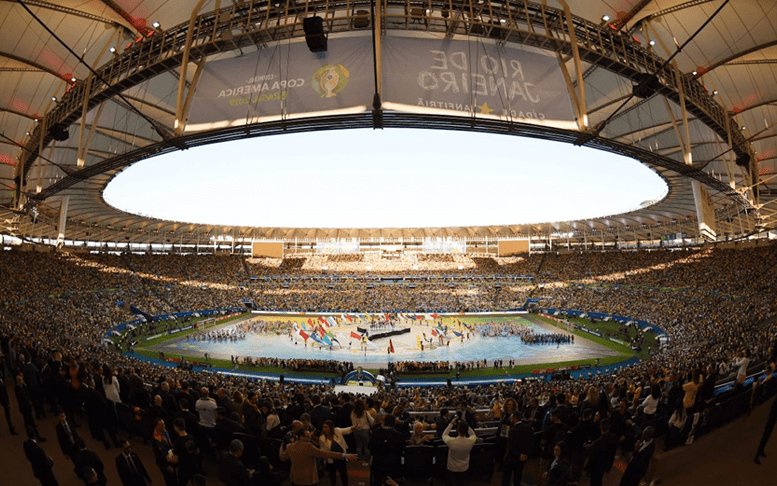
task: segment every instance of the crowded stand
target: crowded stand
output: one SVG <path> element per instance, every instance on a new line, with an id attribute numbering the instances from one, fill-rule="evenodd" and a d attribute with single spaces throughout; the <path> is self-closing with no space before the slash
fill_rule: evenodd
<path id="1" fill-rule="evenodd" d="M 754 248 L 548 254 L 519 258 L 459 255 L 403 255 L 399 257 L 310 255 L 276 260 L 229 256 L 84 254 L 0 251 L 0 274 L 10 277 L 0 298 L 0 344 L 3 378 L 25 422 L 7 426 L 32 429 L 49 413 L 62 411 L 67 422 L 87 424 L 80 431 L 109 447 L 123 447 L 117 436 L 141 439 L 153 452 L 157 464 L 147 466 L 169 486 L 186 484 L 199 473 L 224 482 L 223 458 L 240 448 L 244 465 L 256 471 L 250 484 L 286 484 L 294 473 L 294 441 L 304 441 L 312 433 L 324 451 L 358 452 L 359 459 L 371 463 L 371 483 L 377 486 L 402 473 L 401 457 L 408 466 L 424 455 L 412 447 L 472 448 L 468 474 L 489 477 L 494 474 L 516 474 L 516 462 L 532 461 L 540 475 L 560 458 L 567 463 L 564 483 L 594 484 L 609 469 L 594 452 L 603 438 L 613 437 L 604 461 L 635 456 L 656 437 L 665 451 L 686 444 L 743 414 L 775 393 L 775 381 L 769 378 L 777 355 L 777 302 L 768 286 L 777 279 L 777 248 L 773 245 Z M 596 373 L 573 380 L 539 380 L 468 387 L 455 386 L 381 388 L 371 396 L 353 396 L 327 385 L 302 385 L 160 365 L 118 353 L 102 342 L 107 331 L 133 318 L 131 307 L 152 315 L 233 307 L 248 299 L 260 310 L 283 312 L 458 312 L 501 311 L 523 307 L 531 296 L 538 308 L 571 309 L 621 315 L 644 320 L 668 333 L 669 345 L 642 362 L 613 373 Z M 278 317 L 192 333 L 188 340 L 236 339 L 248 332 L 285 334 L 291 324 Z M 297 371 L 328 370 L 340 376 L 354 368 L 350 362 L 232 357 L 235 365 L 278 366 Z M 392 362 L 386 373 L 401 378 L 403 373 L 465 371 L 496 366 L 486 362 Z M 557 345 L 572 337 L 528 333 L 505 322 L 480 327 L 485 336 L 518 333 L 527 341 L 546 340 Z M 519 426 L 528 430 L 527 442 L 518 453 L 510 431 Z M 434 462 L 427 473 L 446 477 L 451 463 Z M 413 277 L 407 283 L 381 283 L 380 275 Z M 386 451 L 386 430 L 400 439 L 395 448 Z M 337 454 L 332 463 L 322 461 L 327 472 L 337 468 Z M 475 437 L 467 447 L 455 439 Z M 405 468 L 408 477 L 420 469 Z M 345 446 L 331 446 L 342 438 Z"/>

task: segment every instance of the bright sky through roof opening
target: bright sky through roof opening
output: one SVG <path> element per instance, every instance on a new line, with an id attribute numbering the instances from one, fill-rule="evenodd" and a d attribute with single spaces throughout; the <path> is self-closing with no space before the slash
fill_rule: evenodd
<path id="1" fill-rule="evenodd" d="M 635 160 L 583 147 L 527 138 L 452 131 L 387 129 L 383 130 L 340 130 L 265 137 L 201 147 L 140 161 L 117 176 L 106 188 L 105 200 L 123 211 L 169 220 L 206 224 L 271 227 L 368 228 L 474 226 L 516 224 L 573 220 L 617 214 L 637 209 L 643 202 L 662 198 L 668 189 L 663 179 Z"/>

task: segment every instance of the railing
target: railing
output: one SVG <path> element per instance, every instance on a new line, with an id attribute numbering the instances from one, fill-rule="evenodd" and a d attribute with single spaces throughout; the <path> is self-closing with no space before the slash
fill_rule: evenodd
<path id="1" fill-rule="evenodd" d="M 661 93 L 675 100 L 679 99 L 680 82 L 690 110 L 714 129 L 724 141 L 730 132 L 735 151 L 742 152 L 745 139 L 724 109 L 695 78 L 674 71 L 674 66 L 667 66 L 657 73 L 664 61 L 649 49 L 641 46 L 625 33 L 572 16 L 573 36 L 563 10 L 528 1 L 464 0 L 431 1 L 385 0 L 379 4 L 382 21 L 381 30 L 418 30 L 456 35 L 492 38 L 498 41 L 529 45 L 571 56 L 573 38 L 577 41 L 578 50 L 585 61 L 617 73 L 633 80 L 639 74 L 657 74 Z M 325 0 L 300 2 L 293 0 L 270 2 L 252 0 L 197 16 L 192 23 L 191 62 L 211 54 L 303 35 L 302 19 L 315 14 L 323 17 L 326 31 L 331 34 L 369 28 L 371 2 Z M 32 133 L 26 143 L 20 163 L 24 175 L 31 168 L 41 146 L 51 142 L 50 129 L 54 125 L 68 126 L 79 117 L 86 97 L 89 109 L 110 97 L 162 72 L 181 66 L 189 26 L 188 21 L 165 31 L 157 32 L 127 46 L 126 50 L 98 69 L 96 76 L 75 83 Z M 156 125 L 162 137 L 166 128 Z"/>

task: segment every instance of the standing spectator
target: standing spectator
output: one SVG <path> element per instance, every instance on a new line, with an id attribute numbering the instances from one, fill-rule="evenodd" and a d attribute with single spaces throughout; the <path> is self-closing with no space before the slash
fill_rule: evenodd
<path id="1" fill-rule="evenodd" d="M 21 371 L 28 389 L 35 412 L 37 420 L 41 420 L 46 418 L 46 414 L 44 404 L 44 396 L 42 386 L 42 381 L 38 367 L 30 359 L 26 353 L 20 353 L 19 358 L 21 365 Z"/>
<path id="2" fill-rule="evenodd" d="M 439 413 L 434 419 L 435 437 L 441 439 L 444 431 L 447 427 L 450 421 L 449 417 L 449 410 L 446 408 L 442 408 Z"/>
<path id="3" fill-rule="evenodd" d="M 127 439 L 121 442 L 122 453 L 117 456 L 115 461 L 118 475 L 122 482 L 123 486 L 146 486 L 151 482 L 151 478 L 141 461 L 139 456 L 132 450 L 130 442 Z"/>
<path id="4" fill-rule="evenodd" d="M 760 465 L 760 457 L 766 457 L 765 450 L 766 445 L 777 421 L 777 397 L 772 402 L 767 420 L 765 426 L 754 461 L 756 464 Z"/>
<path id="5" fill-rule="evenodd" d="M 231 441 L 229 448 L 229 453 L 224 455 L 219 465 L 220 479 L 224 482 L 226 486 L 251 486 L 254 471 L 247 468 L 240 459 L 244 451 L 244 444 L 238 438 Z"/>
<path id="6" fill-rule="evenodd" d="M 212 430 L 216 424 L 215 411 L 218 405 L 217 405 L 215 400 L 209 396 L 208 388 L 202 387 L 200 390 L 200 397 L 195 403 L 195 410 L 198 414 L 199 418 L 198 422 L 200 426 L 208 431 Z"/>
<path id="7" fill-rule="evenodd" d="M 295 433 L 295 441 L 288 444 L 280 449 L 280 458 L 291 462 L 290 480 L 294 486 L 311 486 L 318 485 L 319 482 L 316 458 L 329 459 L 355 460 L 358 456 L 351 454 L 320 450 L 313 445 L 310 440 L 310 431 L 304 428 L 299 428 Z"/>
<path id="8" fill-rule="evenodd" d="M 641 480 L 647 472 L 649 464 L 655 450 L 654 435 L 654 428 L 648 425 L 643 432 L 643 436 L 642 440 L 637 442 L 634 453 L 620 481 L 619 486 L 638 486 Z"/>
<path id="9" fill-rule="evenodd" d="M 571 473 L 568 458 L 568 449 L 566 441 L 559 441 L 553 448 L 554 459 L 551 463 L 547 471 L 543 473 L 542 478 L 546 480 L 545 486 L 566 486 L 571 477 Z"/>
<path id="10" fill-rule="evenodd" d="M 370 455 L 370 451 L 368 447 L 370 438 L 370 431 L 373 425 L 373 420 L 371 415 L 366 412 L 365 403 L 362 399 L 357 399 L 350 417 L 352 426 L 350 430 L 352 430 L 354 435 L 356 446 L 356 452 L 360 461 L 369 461 Z"/>
<path id="11" fill-rule="evenodd" d="M 468 471 L 469 467 L 470 452 L 474 446 L 477 438 L 474 431 L 464 418 L 456 416 L 450 423 L 443 434 L 443 441 L 449 448 L 447 464 L 449 486 L 455 484 L 459 486 L 463 485 L 463 476 Z M 459 436 L 454 438 L 450 436 L 451 429 L 455 426 Z"/>
<path id="12" fill-rule="evenodd" d="M 390 474 L 394 474 L 401 469 L 401 458 L 405 444 L 405 440 L 402 434 L 394 428 L 396 418 L 392 415 L 387 414 L 383 416 L 383 425 L 372 433 L 368 447 L 371 453 L 372 461 L 372 465 L 370 473 L 371 482 L 372 486 L 382 486 Z"/>
<path id="13" fill-rule="evenodd" d="M 45 452 L 35 439 L 37 433 L 33 427 L 27 426 L 25 429 L 27 434 L 28 440 L 23 443 L 24 452 L 32 467 L 35 476 L 40 482 L 42 486 L 58 486 L 58 482 L 52 470 L 54 463 L 53 459 L 49 456 Z"/>
<path id="14" fill-rule="evenodd" d="M 199 453 L 194 436 L 188 434 L 185 421 L 181 418 L 176 418 L 173 424 L 175 433 L 172 440 L 174 447 L 174 455 L 177 459 L 179 486 L 186 486 L 195 474 L 199 473 L 201 470 L 199 458 Z"/>
<path id="15" fill-rule="evenodd" d="M 152 439 L 151 443 L 155 458 L 155 461 L 161 472 L 165 481 L 166 486 L 178 486 L 178 481 L 176 472 L 177 460 L 174 456 L 173 450 L 174 446 L 171 440 L 164 421 L 157 417 L 152 435 Z"/>
<path id="16" fill-rule="evenodd" d="M 3 380 L 0 376 L 0 405 L 3 407 L 5 416 L 9 429 L 11 435 L 18 435 L 12 423 L 10 412 L 10 402 L 8 393 L 5 382 Z"/>
<path id="17" fill-rule="evenodd" d="M 685 393 L 683 400 L 683 405 L 689 415 L 692 415 L 695 408 L 698 391 L 700 387 L 700 384 L 695 369 L 688 372 L 687 382 L 681 387 Z"/>
<path id="18" fill-rule="evenodd" d="M 734 360 L 734 365 L 737 369 L 736 374 L 736 387 L 743 387 L 747 376 L 747 369 L 749 365 L 750 361 L 750 353 L 748 349 L 743 349 L 740 356 Z"/>
<path id="19" fill-rule="evenodd" d="M 38 442 L 45 442 L 46 439 L 42 437 L 38 431 L 33 415 L 33 406 L 31 402 L 31 398 L 23 377 L 20 373 L 15 379 L 16 383 L 15 390 L 16 397 L 20 412 L 23 418 L 25 429 L 30 428 L 34 431 L 34 436 Z"/>
<path id="20" fill-rule="evenodd" d="M 347 452 L 347 446 L 344 435 L 354 432 L 355 426 L 347 428 L 335 428 L 333 420 L 325 420 L 322 426 L 322 432 L 319 438 L 320 449 L 324 451 L 331 451 L 341 453 Z M 348 478 L 346 461 L 342 459 L 325 459 L 325 469 L 328 473 L 331 486 L 335 486 L 337 474 L 339 472 L 343 486 L 348 486 Z"/>
<path id="21" fill-rule="evenodd" d="M 534 443 L 534 432 L 530 425 L 522 420 L 520 412 L 515 411 L 510 414 L 510 428 L 508 432 L 506 447 L 503 463 L 503 473 L 501 486 L 510 486 L 511 479 L 514 486 L 520 486 L 524 466 L 528 459 Z"/>
<path id="22" fill-rule="evenodd" d="M 107 430 L 115 448 L 119 446 L 115 431 L 115 427 L 111 422 L 109 414 L 107 400 L 94 387 L 94 382 L 90 377 L 83 382 L 80 391 L 81 396 L 82 396 L 88 424 L 91 436 L 96 440 L 102 442 L 106 450 L 110 449 L 110 445 L 105 434 L 105 430 Z"/>
<path id="23" fill-rule="evenodd" d="M 330 407 L 323 403 L 320 396 L 316 394 L 311 397 L 311 403 L 313 407 L 310 412 L 311 420 L 312 425 L 320 432 L 325 421 L 331 418 Z"/>
<path id="24" fill-rule="evenodd" d="M 78 451 L 78 441 L 80 437 L 75 429 L 68 423 L 66 415 L 64 411 L 58 411 L 58 422 L 55 427 L 57 437 L 60 448 L 63 454 L 69 458 L 75 463 L 75 456 Z"/>
<path id="25" fill-rule="evenodd" d="M 590 486 L 602 486 L 603 477 L 605 473 L 610 471 L 614 463 L 618 442 L 618 437 L 610 431 L 611 424 L 609 419 L 602 419 L 599 426 L 601 433 L 600 437 L 594 442 L 589 452 L 589 458 L 586 467 L 590 477 Z"/>
<path id="26" fill-rule="evenodd" d="M 89 471 L 93 471 L 97 474 L 96 484 L 105 485 L 107 481 L 104 471 L 105 467 L 99 456 L 93 451 L 88 449 L 83 439 L 79 437 L 76 445 L 77 451 L 73 457 L 76 473 L 81 479 L 87 482 L 92 475 Z"/>

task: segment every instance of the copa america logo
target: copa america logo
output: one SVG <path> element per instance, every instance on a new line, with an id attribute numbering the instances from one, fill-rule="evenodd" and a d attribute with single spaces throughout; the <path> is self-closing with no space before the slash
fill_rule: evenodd
<path id="1" fill-rule="evenodd" d="M 338 92 L 344 89 L 348 82 L 350 74 L 347 68 L 340 64 L 330 64 L 320 68 L 314 73 L 312 81 L 312 89 L 323 98 L 332 98 L 336 96 Z"/>

